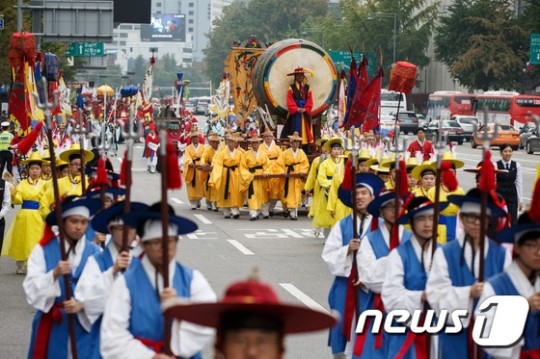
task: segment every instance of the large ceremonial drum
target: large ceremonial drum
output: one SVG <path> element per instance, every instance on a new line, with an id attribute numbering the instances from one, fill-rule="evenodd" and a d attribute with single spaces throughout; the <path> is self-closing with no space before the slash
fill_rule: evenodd
<path id="1" fill-rule="evenodd" d="M 254 70 L 253 83 L 254 94 L 259 106 L 268 105 L 270 111 L 283 117 L 287 116 L 287 105 L 286 100 L 288 88 L 294 81 L 294 76 L 287 76 L 287 74 L 293 72 L 295 68 L 300 67 L 312 70 L 315 74 L 305 73 L 312 92 L 313 104 L 312 116 L 316 116 L 326 110 L 334 98 L 337 81 L 337 73 L 334 65 L 329 55 L 315 43 L 301 39 L 288 39 L 276 43 L 269 47 L 259 58 Z"/>

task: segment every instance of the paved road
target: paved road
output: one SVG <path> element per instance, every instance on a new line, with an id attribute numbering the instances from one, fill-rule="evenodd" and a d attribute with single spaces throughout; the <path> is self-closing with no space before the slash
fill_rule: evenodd
<path id="1" fill-rule="evenodd" d="M 259 268 L 260 277 L 275 286 L 282 300 L 327 309 L 327 295 L 332 279 L 320 257 L 324 240 L 313 237 L 309 220 L 303 215 L 295 222 L 279 216 L 270 219 L 251 222 L 246 209 L 239 220 L 224 219 L 222 214 L 205 210 L 190 211 L 184 189 L 170 193 L 170 202 L 177 213 L 193 220 L 198 224 L 199 230 L 182 238 L 179 247 L 178 260 L 202 271 L 220 297 L 226 286 L 234 280 L 246 278 L 255 265 Z M 33 310 L 26 304 L 21 285 L 23 277 L 15 275 L 15 262 L 3 257 L 0 261 L 0 343 L 3 358 L 22 358 L 26 356 Z M 157 174 L 149 174 L 141 156 L 143 146 L 135 146 L 133 199 L 151 204 L 159 198 L 159 178 Z M 329 351 L 326 347 L 327 333 L 292 336 L 287 343 L 287 358 L 330 358 Z M 528 155 L 519 150 L 513 157 L 524 166 L 524 196 L 529 199 L 537 165 L 540 161 L 540 155 Z M 474 167 L 481 157 L 481 152 L 466 144 L 456 148 L 457 157 L 465 161 L 467 167 Z M 460 184 L 466 191 L 474 184 L 474 175 L 460 171 L 458 177 Z M 210 345 L 204 352 L 204 358 L 211 358 Z M 7 219 L 8 226 L 16 211 L 12 211 Z M 119 169 L 120 161 L 113 159 L 115 168 Z M 495 159 L 499 158 L 498 151 L 494 150 Z"/>

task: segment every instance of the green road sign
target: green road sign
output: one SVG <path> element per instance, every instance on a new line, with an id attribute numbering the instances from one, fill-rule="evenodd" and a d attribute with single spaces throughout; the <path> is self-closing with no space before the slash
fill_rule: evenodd
<path id="1" fill-rule="evenodd" d="M 66 52 L 66 56 L 96 56 L 94 57 L 100 56 L 104 56 L 104 43 L 100 42 L 75 42 L 70 44 L 70 46 Z"/>
<path id="2" fill-rule="evenodd" d="M 332 60 L 336 66 L 338 71 L 343 70 L 348 71 L 352 59 L 350 51 L 330 51 L 329 53 Z M 376 58 L 374 53 L 366 53 L 365 55 L 368 60 L 368 74 L 373 77 L 376 73 L 375 62 L 375 58 Z M 359 51 L 354 51 L 353 53 L 358 65 L 362 59 L 364 54 Z"/>
<path id="3" fill-rule="evenodd" d="M 531 34 L 530 39 L 530 61 L 529 59 L 530 64 L 540 64 L 540 34 Z"/>

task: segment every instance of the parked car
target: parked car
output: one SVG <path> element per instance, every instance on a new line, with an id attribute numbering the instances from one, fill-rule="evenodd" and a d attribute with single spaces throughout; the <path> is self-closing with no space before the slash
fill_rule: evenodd
<path id="1" fill-rule="evenodd" d="M 482 146 L 483 142 L 481 138 L 485 130 L 489 134 L 493 134 L 495 126 L 498 126 L 498 132 L 496 137 L 490 140 L 490 146 L 502 146 L 503 144 L 507 144 L 511 146 L 513 150 L 518 150 L 520 143 L 520 137 L 519 132 L 513 126 L 509 125 L 503 125 L 492 123 L 487 123 L 487 130 L 483 124 L 475 134 L 474 133 L 471 143 L 473 149 L 479 146 Z"/>
<path id="2" fill-rule="evenodd" d="M 526 143 L 525 144 L 525 149 L 528 154 L 532 154 L 535 152 L 540 151 L 540 137 L 537 136 L 539 135 L 535 135 L 528 138 Z"/>
<path id="3" fill-rule="evenodd" d="M 210 104 L 211 101 L 211 97 L 199 97 L 195 106 L 195 114 L 202 114 L 207 115 L 208 113 L 208 108 Z"/>
<path id="4" fill-rule="evenodd" d="M 423 114 L 416 114 L 416 115 L 418 119 L 418 127 L 421 128 L 425 127 L 428 123 L 428 121 Z"/>
<path id="5" fill-rule="evenodd" d="M 418 130 L 419 126 L 419 123 L 417 115 L 412 111 L 402 111 L 404 112 L 399 112 L 398 116 L 398 120 L 400 128 L 401 131 L 406 134 L 411 133 L 415 134 Z"/>
<path id="6" fill-rule="evenodd" d="M 531 136 L 535 136 L 538 137 L 537 129 L 536 128 L 536 124 L 532 122 L 528 122 L 519 130 L 520 138 L 520 147 L 521 149 L 525 148 L 527 141 Z"/>
<path id="7" fill-rule="evenodd" d="M 469 140 L 470 141 L 475 130 L 479 125 L 479 119 L 473 116 L 467 116 L 457 115 L 452 117 L 451 116 L 450 120 L 457 121 L 464 131 L 465 140 Z"/>
<path id="8" fill-rule="evenodd" d="M 448 142 L 456 142 L 460 145 L 462 145 L 465 138 L 464 131 L 457 121 L 449 120 L 431 120 L 428 125 L 424 127 L 426 139 L 433 141 L 438 141 L 439 137 L 439 132 L 441 132 L 446 136 Z M 439 124 L 441 124 L 441 130 L 439 131 Z"/>

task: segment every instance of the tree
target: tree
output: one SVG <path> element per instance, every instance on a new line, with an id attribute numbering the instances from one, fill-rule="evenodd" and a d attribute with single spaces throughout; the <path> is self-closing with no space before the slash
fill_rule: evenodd
<path id="1" fill-rule="evenodd" d="M 436 49 L 436 58 L 448 66 L 452 77 L 471 89 L 499 89 L 516 90 L 520 88 L 523 67 L 527 58 L 527 33 L 519 24 L 513 10 L 513 2 L 509 0 L 492 1 L 488 0 L 457 0 L 449 8 L 449 14 L 441 19 L 441 24 L 438 28 L 435 39 Z"/>
<path id="2" fill-rule="evenodd" d="M 213 82 L 218 83 L 222 76 L 224 62 L 234 40 L 244 41 L 252 35 L 265 42 L 275 42 L 289 37 L 293 34 L 297 34 L 304 20 L 311 17 L 320 17 L 326 15 L 328 5 L 326 0 L 251 0 L 247 6 L 244 2 L 235 2 L 225 8 L 222 16 L 214 21 L 214 28 L 208 35 L 209 40 L 208 45 L 204 52 L 207 71 Z"/>

